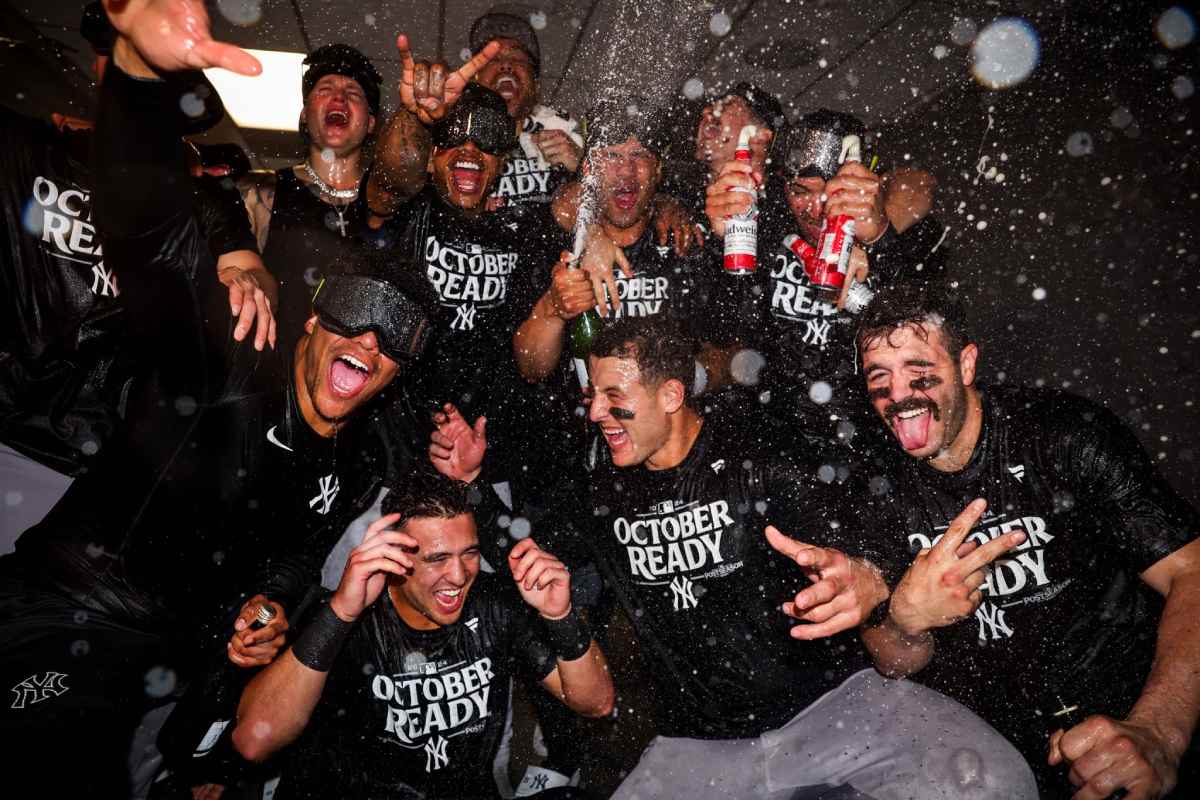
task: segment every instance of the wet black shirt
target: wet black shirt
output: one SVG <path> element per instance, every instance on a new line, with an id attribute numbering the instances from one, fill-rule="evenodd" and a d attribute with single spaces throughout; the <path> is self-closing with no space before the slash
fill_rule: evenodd
<path id="1" fill-rule="evenodd" d="M 1152 660 L 1161 602 L 1156 593 L 1140 581 L 1138 575 L 1200 534 L 1200 517 L 1164 481 L 1135 437 L 1111 412 L 1084 399 L 1056 391 L 988 386 L 983 392 L 984 424 L 971 462 L 960 472 L 941 473 L 893 448 L 877 487 L 888 489 L 877 501 L 859 504 L 858 513 L 843 521 L 873 531 L 879 548 L 890 547 L 889 583 L 894 586 L 917 550 L 932 545 L 972 498 L 984 497 L 990 506 L 971 537 L 981 543 L 1008 531 L 1024 530 L 1028 541 L 995 564 L 983 589 L 984 601 L 972 618 L 935 632 L 936 650 L 932 663 L 914 677 L 968 705 L 1022 747 L 1032 764 L 1044 762 L 1047 737 L 1058 726 L 1048 717 L 1066 705 L 1080 704 L 1083 714 L 1106 713 L 1123 719 L 1140 692 Z"/>
<path id="2" fill-rule="evenodd" d="M 658 471 L 600 465 L 589 477 L 587 485 L 566 493 L 549 520 L 534 527 L 533 535 L 546 549 L 575 564 L 592 559 L 631 620 L 656 687 L 663 735 L 699 738 L 753 737 L 780 726 L 866 663 L 852 632 L 810 643 L 790 638 L 791 620 L 778 609 L 808 582 L 796 565 L 770 548 L 763 531 L 768 522 L 787 532 L 797 532 L 815 486 L 818 459 L 795 460 L 779 452 L 779 438 L 755 427 L 753 419 L 709 416 L 685 460 L 675 468 Z M 816 541 L 806 531 L 806 540 L 856 551 L 832 535 Z"/>
<path id="3" fill-rule="evenodd" d="M 428 281 L 435 328 L 419 371 L 412 377 L 433 406 L 450 401 L 469 408 L 471 399 L 490 393 L 492 381 L 516 379 L 510 339 L 519 321 L 513 301 L 515 284 L 533 270 L 544 270 L 557 259 L 547 255 L 542 232 L 550 222 L 548 212 L 538 209 L 504 209 L 471 217 L 442 199 L 432 187 L 428 187 L 405 205 L 374 237 L 378 247 L 396 249 L 403 257 L 400 262 L 419 265 Z"/>
<path id="4" fill-rule="evenodd" d="M 366 493 L 357 482 L 374 480 L 371 456 L 343 433 L 335 439 L 318 438 L 297 411 L 290 365 L 274 352 L 254 352 L 250 341 L 234 342 L 226 292 L 217 280 L 214 261 L 186 175 L 179 130 L 169 124 L 180 94 L 195 85 L 135 80 L 113 67 L 108 73 L 97 131 L 97 206 L 108 260 L 121 278 L 125 314 L 138 371 L 127 393 L 127 421 L 87 475 L 77 480 L 45 519 L 17 540 L 17 556 L 53 588 L 140 628 L 185 636 L 192 645 L 203 643 L 196 626 L 216 622 L 233 596 L 265 587 L 286 602 L 297 596 L 318 571 L 325 552 L 297 572 L 275 572 L 267 555 L 289 547 L 308 548 L 313 540 L 336 542 L 354 503 Z M 134 179 L 138 193 L 123 190 Z M 226 638 L 227 628 L 211 635 Z"/>
<path id="5" fill-rule="evenodd" d="M 458 622 L 432 631 L 415 631 L 400 619 L 386 591 L 360 619 L 330 673 L 321 698 L 302 737 L 287 755 L 277 795 L 278 799 L 335 797 L 425 799 L 498 797 L 491 766 L 504 731 L 508 710 L 510 677 L 519 672 L 542 681 L 557 663 L 546 643 L 536 612 L 523 602 L 507 581 L 481 573 L 472 587 Z"/>
<path id="6" fill-rule="evenodd" d="M 760 218 L 757 271 L 748 276 L 738 277 L 723 275 L 714 294 L 722 305 L 738 309 L 734 324 L 743 343 L 760 351 L 766 361 L 761 383 L 774 394 L 772 407 L 796 399 L 807 402 L 812 384 L 822 380 L 834 390 L 836 403 L 850 402 L 854 385 L 856 315 L 820 298 L 799 260 L 783 243 L 784 238 L 799 231 L 786 205 L 776 205 Z M 926 218 L 895 239 L 870 253 L 868 287 L 873 290 L 896 284 L 923 284 L 941 277 L 945 266 L 944 254 L 938 245 L 943 229 L 933 218 Z M 713 263 L 720 266 L 720 242 L 716 240 L 717 252 Z"/>
<path id="7" fill-rule="evenodd" d="M 285 353 L 291 353 L 295 343 L 303 334 L 303 324 L 311 315 L 313 294 L 323 278 L 343 253 L 358 245 L 356 231 L 360 230 L 366 219 L 366 174 L 361 180 L 357 198 L 339 206 L 322 201 L 318 188 L 299 180 L 293 168 L 278 169 L 267 240 L 263 252 L 264 264 L 279 281 L 279 307 L 276 312 L 279 349 Z"/>

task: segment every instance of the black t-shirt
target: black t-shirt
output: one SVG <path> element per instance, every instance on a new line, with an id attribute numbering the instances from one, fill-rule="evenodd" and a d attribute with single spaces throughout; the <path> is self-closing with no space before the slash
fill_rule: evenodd
<path id="1" fill-rule="evenodd" d="M 715 293 L 726 306 L 738 309 L 735 322 L 740 340 L 760 351 L 767 361 L 761 382 L 773 392 L 772 407 L 796 398 L 807 402 L 812 384 L 822 380 L 834 390 L 836 403 L 848 402 L 854 382 L 856 315 L 820 298 L 799 260 L 783 243 L 786 236 L 799 232 L 789 209 L 784 204 L 760 216 L 757 271 L 745 277 L 725 276 Z M 941 277 L 945 264 L 944 255 L 937 246 L 943 229 L 934 219 L 927 218 L 890 242 L 869 254 L 868 288 L 875 290 L 894 284 L 924 284 Z"/>
<path id="2" fill-rule="evenodd" d="M 515 379 L 511 342 L 519 311 L 514 303 L 514 286 L 533 270 L 544 270 L 557 259 L 545 255 L 551 222 L 548 211 L 541 208 L 516 208 L 470 216 L 443 200 L 432 187 L 427 187 L 372 237 L 380 248 L 396 248 L 424 271 L 430 288 L 429 302 L 436 326 L 420 366 L 410 377 L 434 406 L 450 401 L 469 408 L 472 400 L 488 394 L 494 381 Z"/>
<path id="3" fill-rule="evenodd" d="M 509 151 L 504 168 L 490 197 L 509 206 L 529 204 L 548 205 L 556 191 L 572 178 L 572 174 L 562 167 L 550 165 L 528 138 L 547 129 L 546 122 L 551 122 L 551 127 L 558 129 L 575 128 L 574 123 L 557 112 L 543 106 L 537 106 L 524 120 L 520 134 L 520 141 Z M 528 142 L 534 157 L 527 154 L 524 142 Z"/>
<path id="4" fill-rule="evenodd" d="M 287 755 L 277 798 L 324 798 L 336 796 L 363 798 L 483 798 L 499 796 L 490 770 L 507 721 L 510 677 L 519 672 L 542 681 L 557 663 L 545 640 L 536 612 L 499 578 L 481 573 L 475 580 L 457 623 L 431 631 L 413 630 L 399 618 L 386 591 L 361 618 L 330 672 L 323 694 L 302 737 Z"/>
<path id="5" fill-rule="evenodd" d="M 873 533 L 878 548 L 892 548 L 885 561 L 890 585 L 895 585 L 917 550 L 931 546 L 972 498 L 984 497 L 990 506 L 970 537 L 980 543 L 1012 530 L 1024 530 L 1028 541 L 995 564 L 983 589 L 984 601 L 973 617 L 935 632 L 936 650 L 932 663 L 914 677 L 968 705 L 1022 747 L 1032 764 L 1045 762 L 1047 736 L 1058 726 L 1049 716 L 1065 705 L 1080 704 L 1083 714 L 1104 713 L 1123 718 L 1141 691 L 1152 658 L 1161 600 L 1139 580 L 1139 574 L 1200 534 L 1200 516 L 1165 483 L 1134 436 L 1112 413 L 1084 399 L 1056 391 L 988 386 L 983 392 L 983 429 L 969 464 L 957 473 L 942 473 L 892 447 L 882 479 L 873 484 L 887 490 L 878 500 L 857 504 L 858 512 L 844 522 Z"/>
<path id="6" fill-rule="evenodd" d="M 348 430 L 329 440 L 317 436 L 299 414 L 287 359 L 272 351 L 256 352 L 249 341 L 234 344 L 226 291 L 219 283 L 195 194 L 179 189 L 187 184 L 180 131 L 170 124 L 181 94 L 195 84 L 136 80 L 115 69 L 109 71 L 96 132 L 98 209 L 103 215 L 106 255 L 121 279 L 125 320 L 140 367 L 126 394 L 127 421 L 97 457 L 96 467 L 75 482 L 46 518 L 17 541 L 17 554 L 56 589 L 146 629 L 182 636 L 190 646 L 207 643 L 197 626 L 214 623 L 232 595 L 268 586 L 284 600 L 294 598 L 300 585 L 319 569 L 320 560 L 290 577 L 273 573 L 269 555 L 319 536 L 332 545 L 366 492 L 357 481 L 373 479 L 372 454 L 356 444 Z M 259 569 L 266 570 L 257 588 L 254 579 Z M 124 191 L 136 179 L 139 192 Z"/>
<path id="7" fill-rule="evenodd" d="M 663 734 L 699 738 L 734 738 L 756 736 L 781 725 L 866 663 L 853 632 L 814 642 L 799 642 L 788 635 L 793 622 L 780 611 L 780 605 L 809 583 L 797 565 L 772 550 L 763 530 L 768 523 L 799 536 L 799 520 L 809 503 L 819 465 L 818 459 L 794 459 L 780 453 L 774 428 L 750 418 L 709 416 L 685 460 L 675 468 L 659 471 L 601 465 L 589 476 L 587 486 L 567 491 L 548 520 L 535 526 L 533 534 L 545 548 L 573 564 L 592 559 L 631 620 L 658 691 Z M 813 542 L 855 551 L 825 529 L 827 540 Z M 807 542 L 820 532 L 803 531 Z"/>

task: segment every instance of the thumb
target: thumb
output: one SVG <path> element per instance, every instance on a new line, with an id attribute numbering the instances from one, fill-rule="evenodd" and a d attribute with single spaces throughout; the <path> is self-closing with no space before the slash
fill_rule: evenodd
<path id="1" fill-rule="evenodd" d="M 475 434 L 480 437 L 485 436 L 486 430 L 487 418 L 484 416 L 480 416 L 476 421 L 473 427 Z"/>
<path id="2" fill-rule="evenodd" d="M 1048 764 L 1052 766 L 1057 765 L 1064 761 L 1060 746 L 1061 740 L 1064 734 L 1064 730 L 1060 728 L 1053 733 L 1050 739 L 1049 748 Z"/>

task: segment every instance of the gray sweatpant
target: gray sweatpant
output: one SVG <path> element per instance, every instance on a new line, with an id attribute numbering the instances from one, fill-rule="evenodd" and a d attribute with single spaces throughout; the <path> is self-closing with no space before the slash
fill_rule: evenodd
<path id="1" fill-rule="evenodd" d="M 962 705 L 933 690 L 908 681 L 887 679 L 872 670 L 863 670 L 809 706 L 782 727 L 755 738 L 720 740 L 656 737 L 643 753 L 639 763 L 614 794 L 612 800 L 646 800 L 665 796 L 693 800 L 790 799 L 804 787 L 851 787 L 871 800 L 950 800 L 1037 800 L 1036 782 L 1028 765 L 1016 749 L 993 728 Z"/>

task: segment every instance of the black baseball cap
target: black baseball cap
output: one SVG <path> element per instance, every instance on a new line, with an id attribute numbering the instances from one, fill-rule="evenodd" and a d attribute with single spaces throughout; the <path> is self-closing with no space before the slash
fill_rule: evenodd
<path id="1" fill-rule="evenodd" d="M 469 45 L 472 53 L 476 54 L 484 48 L 489 41 L 502 38 L 514 40 L 524 49 L 531 59 L 535 76 L 540 75 L 540 47 L 536 34 L 527 19 L 512 14 L 500 12 L 491 12 L 483 15 L 475 20 L 469 32 Z"/>
<path id="2" fill-rule="evenodd" d="M 497 93 L 478 84 L 472 83 L 465 87 L 459 99 L 443 119 L 437 122 L 430 131 L 433 144 L 440 149 L 459 147 L 469 140 L 474 142 L 480 150 L 495 156 L 503 155 L 516 146 L 518 138 L 516 122 L 509 113 L 504 99 Z"/>
<path id="3" fill-rule="evenodd" d="M 111 55 L 118 34 L 111 24 L 101 2 L 97 1 L 86 4 L 83 10 L 80 25 L 80 35 L 89 42 L 94 52 L 98 55 Z"/>
<path id="4" fill-rule="evenodd" d="M 337 43 L 323 46 L 315 50 L 304 59 L 303 63 L 307 68 L 302 77 L 303 96 L 306 100 L 314 85 L 323 77 L 332 74 L 348 77 L 356 81 L 364 92 L 372 115 L 379 115 L 381 96 L 380 89 L 382 77 L 370 60 L 358 50 L 346 44 Z"/>
<path id="5" fill-rule="evenodd" d="M 828 181 L 837 173 L 843 138 L 848 135 L 865 136 L 866 128 L 863 122 L 851 114 L 824 109 L 820 109 L 804 116 L 788 135 L 782 162 L 782 170 L 787 177 L 820 177 Z"/>
<path id="6" fill-rule="evenodd" d="M 601 100 L 591 107 L 585 115 L 582 128 L 587 150 L 618 145 L 633 137 L 661 159 L 670 143 L 670 128 L 666 109 L 652 105 L 645 98 L 635 95 L 624 95 Z"/>

